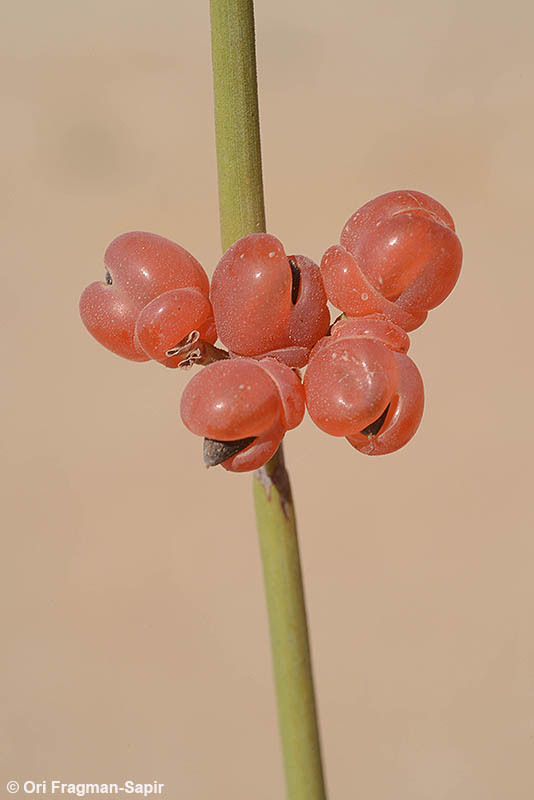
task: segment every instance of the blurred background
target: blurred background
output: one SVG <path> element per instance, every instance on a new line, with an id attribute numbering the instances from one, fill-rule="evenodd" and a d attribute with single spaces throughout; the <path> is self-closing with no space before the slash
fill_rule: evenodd
<path id="1" fill-rule="evenodd" d="M 2 61 L 3 109 L 1 167 L 3 371 L 3 621 L 1 781 L 59 779 L 70 782 L 162 781 L 168 798 L 282 798 L 284 793 L 261 572 L 248 476 L 203 469 L 200 443 L 178 421 L 179 396 L 189 376 L 156 365 L 129 363 L 102 349 L 83 329 L 76 310 L 81 289 L 104 275 L 103 250 L 116 235 L 134 229 L 154 231 L 181 243 L 212 273 L 219 256 L 208 3 L 130 0 L 9 4 L 4 10 Z M 454 293 L 413 336 L 412 353 L 425 379 L 427 402 L 421 431 L 407 448 L 386 458 L 367 458 L 306 422 L 286 438 L 286 453 L 296 499 L 327 777 L 331 797 L 376 800 L 531 800 L 533 795 L 534 695 L 532 455 L 532 143 L 534 138 L 532 8 L 518 0 L 495 6 L 475 0 L 429 4 L 420 0 L 391 4 L 257 1 L 258 60 L 268 227 L 292 251 L 319 259 L 356 207 L 384 191 L 408 187 L 432 194 L 452 211 L 465 249 L 464 271 Z"/>

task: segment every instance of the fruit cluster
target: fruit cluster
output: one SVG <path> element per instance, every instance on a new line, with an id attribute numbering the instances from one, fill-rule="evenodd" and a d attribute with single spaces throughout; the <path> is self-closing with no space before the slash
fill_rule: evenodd
<path id="1" fill-rule="evenodd" d="M 211 286 L 201 265 L 183 247 L 155 234 L 135 232 L 122 235 L 113 241 L 105 253 L 106 280 L 88 285 L 80 300 L 80 313 L 85 326 L 98 341 L 118 355 L 137 361 L 155 360 L 170 368 L 199 364 L 206 367 L 192 378 L 182 395 L 181 420 L 194 433 L 204 437 L 204 462 L 238 472 L 257 469 L 273 456 L 287 431 L 301 423 L 306 406 L 313 421 L 326 433 L 344 437 L 363 454 L 378 455 L 397 451 L 415 434 L 423 413 L 424 393 L 420 372 L 407 354 L 410 342 L 407 333 L 422 325 L 428 313 L 448 296 L 457 281 L 463 253 L 449 212 L 430 196 L 414 191 L 396 191 L 375 198 L 353 214 L 343 228 L 340 243 L 327 249 L 319 266 L 303 255 L 287 255 L 280 241 L 268 233 L 251 234 L 237 241 L 225 252 L 214 271 Z M 343 313 L 331 326 L 327 300 Z M 303 382 L 298 369 L 307 366 Z M 217 337 L 227 349 L 215 347 Z"/>

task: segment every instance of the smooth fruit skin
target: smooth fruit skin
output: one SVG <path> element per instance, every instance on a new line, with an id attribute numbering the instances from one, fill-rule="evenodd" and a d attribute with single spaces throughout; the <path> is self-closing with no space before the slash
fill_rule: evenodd
<path id="1" fill-rule="evenodd" d="M 314 347 L 304 382 L 307 407 L 316 424 L 328 433 L 338 434 L 355 422 L 357 430 L 345 435 L 350 444 L 364 454 L 379 455 L 394 452 L 406 444 L 415 433 L 421 420 L 424 406 L 424 388 L 421 376 L 415 364 L 406 354 L 410 343 L 407 334 L 389 320 L 378 316 L 367 318 L 341 318 L 332 327 L 330 336 L 324 338 Z M 380 397 L 375 404 L 371 421 L 359 413 L 359 403 L 366 405 L 365 395 Z M 384 389 L 384 376 L 374 365 L 382 360 L 390 381 L 388 389 Z M 364 429 L 381 422 L 380 427 L 374 432 Z M 366 354 L 372 345 L 375 364 Z M 351 413 L 352 420 L 345 417 L 347 410 Z"/>
<path id="2" fill-rule="evenodd" d="M 310 349 L 320 337 L 326 334 L 331 321 L 319 266 L 303 255 L 287 256 L 280 241 L 272 235 L 262 233 L 248 235 L 234 243 L 226 252 L 217 265 L 212 280 L 211 297 L 218 334 L 221 341 L 233 354 L 252 357 L 272 356 L 291 366 L 304 366 L 307 362 Z M 294 283 L 290 259 L 298 275 L 298 284 Z M 296 297 L 294 290 L 298 286 Z"/>
<path id="3" fill-rule="evenodd" d="M 283 439 L 285 432 L 283 425 L 278 422 L 260 436 L 249 446 L 226 461 L 221 464 L 227 471 L 234 472 L 244 472 L 258 469 L 266 463 L 276 452 Z"/>
<path id="4" fill-rule="evenodd" d="M 135 231 L 120 235 L 108 247 L 105 253 L 104 262 L 114 284 L 143 306 L 160 294 L 171 289 L 184 288 L 196 288 L 208 298 L 209 292 L 209 281 L 204 270 L 198 261 L 186 250 L 175 242 L 153 233 Z"/>
<path id="5" fill-rule="evenodd" d="M 393 352 L 381 343 L 363 338 L 350 337 L 334 339 L 319 349 L 310 360 L 304 379 L 306 405 L 312 419 L 319 428 L 334 436 L 346 436 L 357 433 L 377 419 L 386 408 L 394 392 L 397 378 L 397 367 Z"/>
<path id="6" fill-rule="evenodd" d="M 331 303 L 350 317 L 361 317 L 378 314 L 383 315 L 406 331 L 411 331 L 419 327 L 425 320 L 427 316 L 427 311 L 410 312 L 385 298 L 369 281 L 363 272 L 357 260 L 347 249 L 340 245 L 331 246 L 324 254 L 321 263 L 321 271 L 326 292 Z"/>
<path id="7" fill-rule="evenodd" d="M 268 358 L 260 361 L 246 358 L 236 358 L 210 364 L 194 377 L 184 390 L 181 403 L 181 416 L 185 425 L 195 434 L 220 441 L 232 441 L 252 436 L 257 437 L 248 447 L 221 464 L 226 469 L 239 472 L 258 468 L 267 462 L 276 451 L 286 431 L 300 424 L 305 410 L 304 391 L 300 378 L 292 369 L 274 359 Z"/>
<path id="8" fill-rule="evenodd" d="M 462 248 L 449 212 L 434 199 L 420 192 L 409 190 L 402 190 L 381 195 L 363 206 L 349 218 L 342 231 L 339 248 L 330 248 L 323 258 L 321 268 L 326 290 L 330 301 L 350 316 L 359 316 L 378 311 L 384 313 L 406 330 L 413 330 L 424 321 L 424 314 L 441 303 L 452 290 L 458 278 L 462 261 Z M 412 316 L 403 318 L 402 312 Z"/>
<path id="9" fill-rule="evenodd" d="M 171 290 L 158 296 L 144 307 L 137 318 L 135 329 L 135 343 L 151 358 L 167 365 L 178 366 L 179 358 L 169 359 L 166 355 L 167 351 L 175 347 L 193 331 L 198 331 L 202 340 L 213 344 L 216 339 L 211 303 L 199 290 L 188 288 Z"/>
<path id="10" fill-rule="evenodd" d="M 348 442 L 356 449 L 367 455 L 382 455 L 391 453 L 403 447 L 414 435 L 418 428 L 422 417 L 424 406 L 424 388 L 422 378 L 415 364 L 408 356 L 398 353 L 393 353 L 397 364 L 397 383 L 389 411 L 382 427 L 376 436 L 359 433 L 347 437 Z"/>
<path id="11" fill-rule="evenodd" d="M 181 417 L 187 428 L 197 435 L 218 440 L 229 441 L 262 434 L 280 419 L 281 405 L 279 394 L 273 380 L 256 360 L 242 358 L 216 362 L 205 367 L 190 380 L 183 393 L 181 403 Z"/>
<path id="12" fill-rule="evenodd" d="M 145 305 L 162 293 L 172 289 L 195 288 L 207 298 L 209 291 L 209 281 L 203 269 L 193 256 L 179 245 L 155 234 L 143 232 L 130 232 L 117 237 L 106 250 L 104 261 L 107 271 L 106 280 L 93 283 L 83 291 L 80 301 L 80 315 L 88 331 L 105 347 L 120 356 L 135 361 L 146 361 L 149 357 L 135 340 L 135 326 L 137 318 Z"/>
<path id="13" fill-rule="evenodd" d="M 428 195 L 416 191 L 402 190 L 381 195 L 362 206 L 347 222 L 341 234 L 340 243 L 354 255 L 367 278 L 386 298 L 408 310 L 429 310 L 440 304 L 452 290 L 458 277 L 462 260 L 462 249 L 449 212 L 439 203 Z"/>
<path id="14" fill-rule="evenodd" d="M 287 323 L 291 307 L 291 293 L 292 283 L 291 270 L 282 245 L 278 239 L 270 234 L 258 233 L 244 237 L 236 242 L 224 253 L 212 276 L 211 297 L 215 320 L 220 340 L 232 352 L 245 356 L 256 355 L 287 346 Z"/>
<path id="15" fill-rule="evenodd" d="M 89 332 L 99 343 L 117 355 L 130 360 L 139 362 L 148 361 L 149 357 L 134 341 L 135 325 L 137 317 L 142 307 L 120 290 L 114 290 L 104 282 L 99 281 L 88 286 L 81 295 L 79 309 L 82 321 Z"/>

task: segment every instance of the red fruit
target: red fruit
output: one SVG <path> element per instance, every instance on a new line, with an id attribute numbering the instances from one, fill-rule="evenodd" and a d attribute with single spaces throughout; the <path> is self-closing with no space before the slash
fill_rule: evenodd
<path id="1" fill-rule="evenodd" d="M 329 300 L 349 316 L 363 316 L 370 313 L 383 313 L 406 330 L 412 330 L 420 325 L 426 317 L 426 312 L 440 304 L 452 290 L 458 278 L 462 260 L 462 250 L 451 216 L 443 206 L 425 194 L 413 191 L 397 191 L 380 196 L 363 206 L 348 220 L 341 235 L 341 246 L 332 247 L 324 255 L 321 266 L 322 276 Z"/>
<path id="2" fill-rule="evenodd" d="M 207 297 L 209 293 L 209 281 L 205 272 L 200 264 L 187 250 L 170 240 L 156 234 L 136 231 L 120 235 L 109 245 L 105 253 L 104 262 L 115 286 L 143 305 L 169 289 L 185 288 L 197 288 Z"/>
<path id="3" fill-rule="evenodd" d="M 391 351 L 382 344 L 363 338 L 334 339 L 317 351 L 310 360 L 304 379 L 306 405 L 313 421 L 324 431 L 334 436 L 347 436 L 360 431 L 379 417 L 387 406 L 393 394 L 397 376 L 395 360 Z"/>
<path id="4" fill-rule="evenodd" d="M 199 290 L 187 288 L 171 290 L 160 295 L 145 306 L 137 318 L 135 329 L 135 343 L 151 358 L 168 366 L 178 366 L 183 357 L 179 355 L 169 358 L 167 352 L 178 346 L 193 331 L 198 331 L 199 335 L 197 340 L 207 341 L 212 344 L 217 339 L 210 302 Z"/>
<path id="5" fill-rule="evenodd" d="M 423 383 L 417 367 L 405 353 L 409 345 L 409 339 L 403 331 L 388 320 L 363 318 L 359 319 L 341 320 L 334 325 L 331 336 L 323 338 L 313 350 L 304 380 L 307 407 L 312 418 L 320 428 L 334 435 L 344 435 L 355 448 L 366 454 L 379 455 L 399 450 L 414 434 L 421 419 L 424 403 Z"/>
<path id="6" fill-rule="evenodd" d="M 288 367 L 271 359 L 260 361 L 244 358 L 237 358 L 212 363 L 191 379 L 183 394 L 181 404 L 181 416 L 184 423 L 192 432 L 216 443 L 223 455 L 230 451 L 222 446 L 225 442 L 234 451 L 226 458 L 214 458 L 209 464 L 222 463 L 224 467 L 233 471 L 242 471 L 259 467 L 274 454 L 286 430 L 299 424 L 304 413 L 304 395 L 302 385 L 297 375 Z"/>
<path id="7" fill-rule="evenodd" d="M 212 279 L 211 299 L 219 337 L 232 353 L 243 356 L 279 355 L 288 364 L 294 358 L 301 364 L 305 363 L 309 349 L 328 330 L 329 320 L 326 296 L 318 266 L 304 256 L 286 256 L 282 244 L 273 235 L 260 233 L 249 235 L 235 242 L 223 256 L 217 266 Z"/>
<path id="8" fill-rule="evenodd" d="M 155 234 L 140 232 L 132 232 L 121 235 L 110 244 L 105 254 L 106 280 L 93 283 L 84 290 L 80 300 L 80 312 L 82 320 L 89 331 L 100 343 L 120 356 L 137 361 L 145 361 L 149 358 L 134 338 L 136 320 L 145 305 L 161 294 L 172 289 L 193 288 L 208 298 L 209 283 L 206 275 L 200 264 L 181 246 Z"/>
<path id="9" fill-rule="evenodd" d="M 259 363 L 251 359 L 230 359 L 211 364 L 195 375 L 185 388 L 181 402 L 181 414 L 184 424 L 195 434 L 213 439 L 228 441 L 259 435 L 280 419 L 281 407 L 279 394 L 272 379 Z"/>
<path id="10" fill-rule="evenodd" d="M 362 432 L 346 437 L 350 444 L 356 449 L 365 454 L 372 455 L 381 455 L 393 452 L 404 446 L 414 435 L 420 423 L 424 407 L 424 388 L 421 376 L 414 362 L 408 356 L 397 353 L 393 353 L 397 363 L 397 383 L 385 417 L 377 432 Z"/>
<path id="11" fill-rule="evenodd" d="M 285 431 L 280 421 L 258 437 L 249 445 L 223 462 L 222 465 L 227 471 L 236 472 L 243 472 L 258 469 L 266 463 L 276 452 L 282 441 Z"/>
<path id="12" fill-rule="evenodd" d="M 266 234 L 252 234 L 237 241 L 225 252 L 214 271 L 211 288 L 211 300 L 220 340 L 233 352 L 242 355 L 254 355 L 286 346 L 287 321 L 291 306 L 291 290 L 292 284 L 291 271 L 281 243 L 273 236 Z"/>
<path id="13" fill-rule="evenodd" d="M 386 317 L 406 331 L 410 331 L 420 326 L 425 320 L 428 312 L 417 312 L 411 313 L 399 307 L 382 296 L 380 292 L 375 289 L 367 279 L 354 256 L 341 246 L 337 245 L 329 248 L 322 257 L 321 266 L 324 285 L 330 302 L 338 308 L 342 309 L 347 316 L 356 317 L 379 314 Z"/>

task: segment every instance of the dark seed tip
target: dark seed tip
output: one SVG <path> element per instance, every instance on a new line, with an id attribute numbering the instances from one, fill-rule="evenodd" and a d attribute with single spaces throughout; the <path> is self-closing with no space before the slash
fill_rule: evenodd
<path id="1" fill-rule="evenodd" d="M 290 266 L 292 278 L 292 289 L 291 298 L 293 305 L 296 304 L 298 298 L 300 286 L 301 276 L 300 270 L 298 266 L 294 257 L 290 256 L 288 260 Z"/>
<path id="2" fill-rule="evenodd" d="M 389 403 L 386 408 L 378 418 L 363 429 L 359 432 L 366 436 L 377 436 L 384 423 L 390 407 Z"/>
<path id="3" fill-rule="evenodd" d="M 246 448 L 257 438 L 255 437 L 248 437 L 231 441 L 224 441 L 205 438 L 203 446 L 203 456 L 204 462 L 208 467 L 217 466 Z"/>

